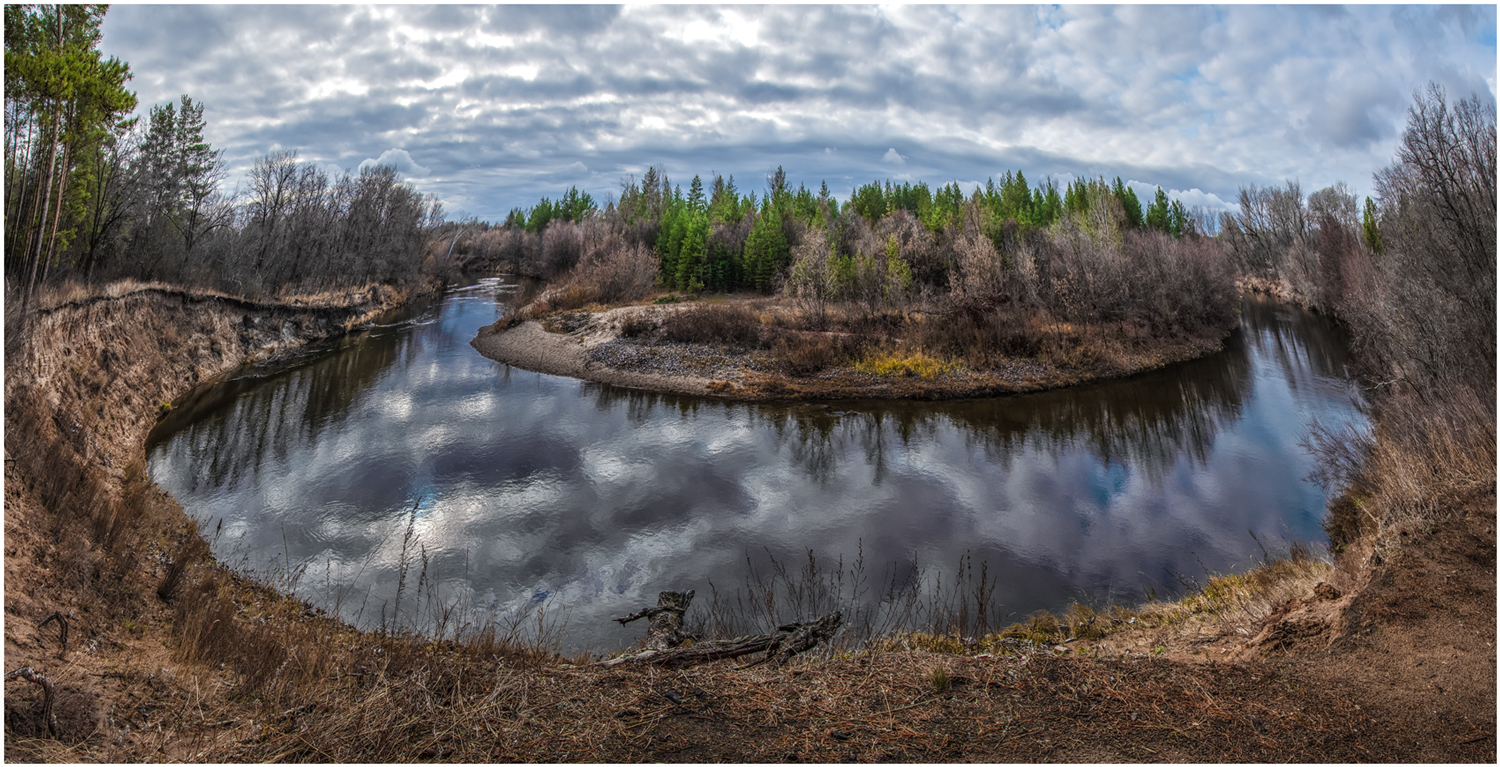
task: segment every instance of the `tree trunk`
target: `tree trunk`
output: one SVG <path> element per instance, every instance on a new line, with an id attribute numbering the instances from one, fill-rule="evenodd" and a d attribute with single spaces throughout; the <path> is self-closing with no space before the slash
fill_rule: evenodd
<path id="1" fill-rule="evenodd" d="M 36 225 L 36 229 L 32 233 L 36 241 L 35 254 L 31 261 L 26 301 L 28 303 L 36 288 L 38 271 L 42 254 L 44 236 L 40 236 L 45 230 L 47 209 L 50 205 L 52 187 L 55 178 L 60 128 L 60 120 L 54 120 L 53 133 L 51 143 L 52 149 L 44 195 L 41 202 L 41 216 Z"/>
<path id="2" fill-rule="evenodd" d="M 59 182 L 58 197 L 46 254 L 46 260 L 43 265 L 41 280 L 42 284 L 46 282 L 55 253 L 55 244 L 57 231 L 61 218 L 61 211 L 68 179 L 68 174 L 64 172 Z M 63 151 L 62 162 L 63 166 L 67 167 L 69 148 L 66 144 Z"/>
<path id="3" fill-rule="evenodd" d="M 657 606 L 620 618 L 613 619 L 623 625 L 644 617 L 649 618 L 648 632 L 645 646 L 646 650 L 661 650 L 675 647 L 681 644 L 687 637 L 681 630 L 683 617 L 694 596 L 695 591 L 684 592 L 663 591 L 659 593 Z"/>

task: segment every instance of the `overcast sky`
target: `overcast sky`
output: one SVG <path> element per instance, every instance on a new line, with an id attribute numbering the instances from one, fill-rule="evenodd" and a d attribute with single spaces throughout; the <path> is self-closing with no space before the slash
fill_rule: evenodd
<path id="1" fill-rule="evenodd" d="M 1001 6 L 177 6 L 120 4 L 107 12 L 102 49 L 130 64 L 142 111 L 186 93 L 204 104 L 209 141 L 226 153 L 232 187 L 256 158 L 276 148 L 297 149 L 301 158 L 342 170 L 377 161 L 393 163 L 414 186 L 443 200 L 450 215 L 496 219 L 576 184 L 601 200 L 618 192 L 621 180 L 657 163 L 684 189 L 694 173 L 734 175 L 741 191 L 764 190 L 766 174 L 783 164 L 792 180 L 816 189 L 821 179 L 843 200 L 854 185 L 878 179 L 960 182 L 965 190 L 1008 169 L 1023 169 L 1029 179 L 1119 176 L 1144 188 L 1161 185 L 1190 205 L 1232 201 L 1240 185 L 1300 180 L 1306 193 L 1341 179 L 1361 194 L 1371 191 L 1371 173 L 1390 162 L 1413 91 L 1434 80 L 1453 94 L 1495 99 L 1496 6 L 1091 6 L 1077 7 Z"/>

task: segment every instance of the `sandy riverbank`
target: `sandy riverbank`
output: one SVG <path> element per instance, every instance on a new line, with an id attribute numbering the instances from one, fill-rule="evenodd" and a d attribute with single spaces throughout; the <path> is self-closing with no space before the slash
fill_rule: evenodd
<path id="1" fill-rule="evenodd" d="M 745 387 L 743 371 L 721 367 L 708 374 L 681 373 L 672 375 L 619 369 L 589 358 L 590 353 L 618 339 L 622 322 L 630 316 L 650 311 L 655 307 L 622 307 L 592 316 L 586 325 L 567 333 L 548 332 L 539 321 L 530 320 L 505 331 L 494 325 L 483 329 L 471 343 L 479 352 L 488 358 L 531 371 L 572 377 L 624 387 L 690 395 L 725 396 Z"/>

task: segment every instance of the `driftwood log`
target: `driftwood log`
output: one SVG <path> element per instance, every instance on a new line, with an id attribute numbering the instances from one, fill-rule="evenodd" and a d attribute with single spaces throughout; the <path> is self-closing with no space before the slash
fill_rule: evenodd
<path id="1" fill-rule="evenodd" d="M 767 635 L 754 635 L 725 640 L 704 641 L 685 647 L 650 649 L 602 662 L 601 665 L 612 667 L 624 664 L 640 664 L 679 668 L 720 660 L 734 658 L 764 652 L 765 657 L 741 668 L 748 668 L 768 662 L 774 667 L 778 667 L 795 655 L 832 639 L 842 623 L 842 613 L 834 612 L 811 622 L 782 625 Z"/>

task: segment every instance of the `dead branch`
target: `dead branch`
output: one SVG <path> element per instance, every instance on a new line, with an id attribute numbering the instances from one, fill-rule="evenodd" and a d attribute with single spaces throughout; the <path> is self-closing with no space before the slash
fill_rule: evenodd
<path id="1" fill-rule="evenodd" d="M 779 667 L 793 656 L 832 639 L 842 622 L 842 613 L 834 612 L 808 623 L 794 623 L 781 626 L 769 634 L 747 636 L 726 640 L 715 640 L 697 643 L 688 647 L 652 649 L 602 662 L 600 665 L 611 667 L 623 664 L 645 664 L 677 668 L 764 652 L 766 657 L 742 668 L 747 668 L 769 662 L 774 667 Z"/>
<path id="2" fill-rule="evenodd" d="M 48 734 L 53 737 L 57 737 L 58 726 L 53 710 L 54 686 L 51 680 L 46 676 L 35 671 L 31 667 L 25 666 L 14 670 L 5 674 L 5 680 L 9 681 L 14 678 L 20 678 L 38 685 L 42 687 L 44 695 L 43 710 L 43 717 L 47 727 Z"/>
<path id="3" fill-rule="evenodd" d="M 57 621 L 60 627 L 60 635 L 61 647 L 58 654 L 58 658 L 62 659 L 66 653 L 69 628 L 66 618 L 59 612 L 55 612 L 39 624 L 38 629 L 43 628 L 53 621 Z"/>

